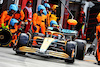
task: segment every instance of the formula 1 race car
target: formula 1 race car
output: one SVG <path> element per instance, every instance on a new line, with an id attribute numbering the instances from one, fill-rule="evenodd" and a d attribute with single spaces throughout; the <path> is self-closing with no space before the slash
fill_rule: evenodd
<path id="1" fill-rule="evenodd" d="M 38 55 L 43 56 L 48 56 L 58 58 L 63 59 L 66 61 L 64 62 L 74 63 L 75 57 L 78 59 L 79 59 L 83 60 L 85 52 L 86 42 L 82 40 L 78 40 L 78 39 L 74 41 L 71 41 L 71 37 L 76 36 L 76 35 L 75 31 L 68 30 L 66 29 L 67 32 L 64 32 L 66 30 L 64 29 L 63 28 L 62 32 L 57 32 L 49 30 L 50 31 L 46 31 L 46 35 L 44 35 L 41 33 L 35 33 L 33 39 L 28 39 L 29 37 L 26 33 L 22 33 L 19 37 L 17 45 L 13 47 L 14 51 L 16 51 L 17 54 L 22 54 L 29 53 Z M 68 33 L 68 31 L 69 31 L 71 32 Z"/>
<path id="2" fill-rule="evenodd" d="M 75 44 L 76 45 L 76 53 L 75 56 L 76 54 L 76 59 L 83 60 L 86 52 L 86 44 L 87 44 L 86 40 L 77 39 L 78 33 L 79 32 L 75 30 L 63 29 L 59 28 L 59 32 L 63 34 L 64 35 L 66 40 L 71 40 L 67 43 L 72 44 Z M 54 30 L 56 28 L 54 27 L 48 27 L 48 30 Z M 74 43 L 72 43 L 72 42 L 73 42 Z M 76 42 L 77 43 L 75 43 L 75 42 Z"/>

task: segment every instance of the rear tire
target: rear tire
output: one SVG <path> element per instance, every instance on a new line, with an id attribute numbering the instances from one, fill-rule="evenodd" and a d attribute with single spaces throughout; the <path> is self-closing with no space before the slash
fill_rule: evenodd
<path id="1" fill-rule="evenodd" d="M 76 59 L 83 60 L 85 55 L 86 46 L 87 42 L 85 40 L 77 39 L 74 41 L 77 42 L 77 48 L 76 55 Z"/>
<path id="2" fill-rule="evenodd" d="M 83 60 L 85 55 L 85 47 L 86 46 L 82 45 L 79 47 L 78 45 L 77 50 L 76 59 Z M 80 49 L 81 48 L 83 49 Z"/>

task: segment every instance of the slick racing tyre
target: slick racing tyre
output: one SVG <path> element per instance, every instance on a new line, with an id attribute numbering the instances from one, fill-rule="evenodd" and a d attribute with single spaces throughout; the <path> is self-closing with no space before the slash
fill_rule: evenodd
<path id="1" fill-rule="evenodd" d="M 83 60 L 85 55 L 86 45 L 83 44 L 85 43 L 80 43 L 79 41 L 77 48 L 77 50 L 76 59 Z"/>
<path id="2" fill-rule="evenodd" d="M 84 50 L 84 46 L 79 46 L 81 47 L 77 47 L 77 50 L 76 59 L 83 60 L 84 58 L 84 52 L 85 54 Z M 82 50 L 78 49 L 81 48 L 82 48 Z"/>
<path id="3" fill-rule="evenodd" d="M 72 53 L 72 49 L 76 50 L 75 49 L 76 45 L 76 42 L 72 41 L 69 42 L 68 41 L 65 47 L 65 51 L 70 57 Z"/>
<path id="4" fill-rule="evenodd" d="M 25 55 L 27 53 L 23 52 L 16 51 L 16 54 L 19 55 Z"/>
<path id="5" fill-rule="evenodd" d="M 73 56 L 72 60 L 66 59 L 65 58 L 65 62 L 70 63 L 74 63 L 75 59 Z"/>
<path id="6" fill-rule="evenodd" d="M 77 42 L 77 50 L 76 59 L 83 60 L 85 55 L 86 45 L 86 41 L 84 40 L 76 39 L 75 42 Z"/>
<path id="7" fill-rule="evenodd" d="M 65 62 L 70 63 L 74 63 L 75 59 L 75 54 L 74 52 L 74 57 L 72 57 L 72 51 L 75 50 L 76 44 L 76 42 L 72 41 L 69 42 L 68 41 L 65 47 L 65 51 L 67 55 L 68 54 L 70 57 L 70 59 L 65 59 Z"/>

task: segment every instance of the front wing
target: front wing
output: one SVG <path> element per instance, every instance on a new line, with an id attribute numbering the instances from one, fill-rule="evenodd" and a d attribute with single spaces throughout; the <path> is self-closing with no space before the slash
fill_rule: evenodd
<path id="1" fill-rule="evenodd" d="M 48 50 L 44 53 L 39 51 L 41 50 L 38 48 L 31 47 L 23 46 L 22 47 L 18 47 L 20 48 L 16 51 L 22 52 L 31 53 L 38 55 L 47 56 L 49 56 L 62 59 L 67 59 L 71 60 L 72 58 L 67 54 L 63 52 L 59 52 L 50 50 Z"/>

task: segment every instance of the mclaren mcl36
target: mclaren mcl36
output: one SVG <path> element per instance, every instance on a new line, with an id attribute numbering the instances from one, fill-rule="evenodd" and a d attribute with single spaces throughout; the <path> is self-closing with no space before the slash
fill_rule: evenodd
<path id="1" fill-rule="evenodd" d="M 24 54 L 25 56 L 25 53 L 29 53 L 38 55 L 43 56 L 53 57 L 63 59 L 66 61 L 64 62 L 73 63 L 74 63 L 75 59 L 76 58 L 82 60 L 84 59 L 86 45 L 86 41 L 78 39 L 75 39 L 76 35 L 77 35 L 77 31 L 64 29 L 63 28 L 62 32 L 58 32 L 52 31 L 50 30 L 46 31 L 46 35 L 44 35 L 41 33 L 35 33 L 33 38 L 30 39 L 29 35 L 28 35 L 25 33 L 21 33 L 21 34 L 18 39 L 18 43 L 13 47 L 13 50 L 16 51 L 17 54 Z M 72 41 L 73 40 L 75 41 Z"/>

